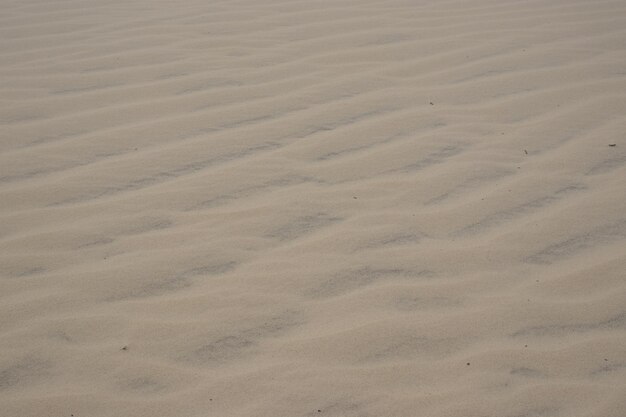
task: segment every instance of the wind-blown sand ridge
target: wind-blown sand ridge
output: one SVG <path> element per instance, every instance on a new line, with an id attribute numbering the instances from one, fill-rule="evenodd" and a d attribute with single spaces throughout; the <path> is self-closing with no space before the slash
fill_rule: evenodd
<path id="1" fill-rule="evenodd" d="M 626 405 L 626 1 L 359 0 L 152 1 L 2 0 L 0 19 L 0 417 L 238 416 L 625 417 Z"/>

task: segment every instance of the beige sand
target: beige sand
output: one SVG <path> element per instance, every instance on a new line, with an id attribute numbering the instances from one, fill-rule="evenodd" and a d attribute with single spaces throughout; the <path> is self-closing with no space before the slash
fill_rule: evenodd
<path id="1" fill-rule="evenodd" d="M 304 416 L 439 417 L 625 417 L 626 410 L 626 2 L 586 0 L 373 0 L 247 0 L 243 1 L 1 0 L 0 33 L 0 413 L 2 417 Z"/>

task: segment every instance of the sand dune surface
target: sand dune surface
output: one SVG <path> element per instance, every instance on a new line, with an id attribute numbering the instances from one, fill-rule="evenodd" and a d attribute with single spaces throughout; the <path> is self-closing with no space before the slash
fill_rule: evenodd
<path id="1" fill-rule="evenodd" d="M 87 0 L 0 0 L 0 393 L 0 417 L 218 416 L 223 417 L 626 417 L 626 2 L 622 0 L 245 0 L 237 1 Z"/>

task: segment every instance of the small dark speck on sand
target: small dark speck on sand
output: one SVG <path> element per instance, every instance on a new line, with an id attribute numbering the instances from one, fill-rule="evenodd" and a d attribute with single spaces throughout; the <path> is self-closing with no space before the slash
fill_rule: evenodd
<path id="1" fill-rule="evenodd" d="M 613 144 L 609 144 L 610 147 L 616 147 L 616 145 L 614 142 Z"/>
<path id="2" fill-rule="evenodd" d="M 528 151 L 525 149 L 524 151 L 526 155 L 528 155 Z"/>
<path id="3" fill-rule="evenodd" d="M 434 105 L 434 104 L 431 100 L 430 105 Z"/>
<path id="4" fill-rule="evenodd" d="M 128 350 L 128 346 L 124 346 L 120 349 L 124 351 Z"/>
<path id="5" fill-rule="evenodd" d="M 357 197 L 355 196 L 353 196 L 353 199 L 357 199 Z"/>
<path id="6" fill-rule="evenodd" d="M 604 361 L 608 361 L 607 357 L 606 359 L 605 357 Z"/>
<path id="7" fill-rule="evenodd" d="M 470 364 L 470 362 L 468 362 L 467 365 L 468 367 Z"/>
<path id="8" fill-rule="evenodd" d="M 322 411 L 319 409 L 316 411 L 319 413 Z"/>

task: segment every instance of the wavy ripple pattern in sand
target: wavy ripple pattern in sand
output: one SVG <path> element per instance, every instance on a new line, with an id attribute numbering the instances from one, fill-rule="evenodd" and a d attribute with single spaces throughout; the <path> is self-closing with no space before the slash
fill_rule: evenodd
<path id="1" fill-rule="evenodd" d="M 623 1 L 353 0 L 327 1 L 66 1 L 0 0 L 0 319 L 0 416 L 152 416 L 156 415 L 219 416 L 616 416 L 625 416 L 626 344 L 626 198 L 623 191 L 626 174 L 626 5 Z"/>

